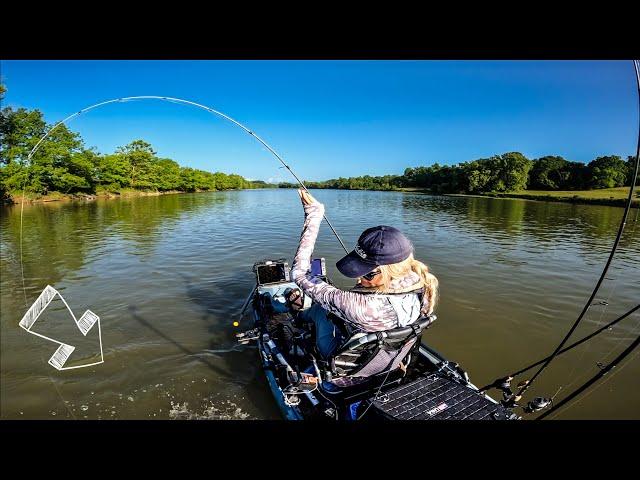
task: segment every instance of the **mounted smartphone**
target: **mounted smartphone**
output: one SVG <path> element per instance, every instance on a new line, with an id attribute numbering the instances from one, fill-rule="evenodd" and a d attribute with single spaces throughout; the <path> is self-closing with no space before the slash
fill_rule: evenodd
<path id="1" fill-rule="evenodd" d="M 311 262 L 311 266 L 310 271 L 313 276 L 326 277 L 326 269 L 325 260 L 322 256 L 322 258 L 313 259 Z"/>

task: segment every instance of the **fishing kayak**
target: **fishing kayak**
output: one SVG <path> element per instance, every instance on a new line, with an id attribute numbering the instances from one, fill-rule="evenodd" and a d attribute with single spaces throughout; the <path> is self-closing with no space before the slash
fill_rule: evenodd
<path id="1" fill-rule="evenodd" d="M 422 318 L 405 327 L 374 333 L 359 332 L 347 336 L 331 358 L 323 358 L 316 349 L 313 324 L 306 324 L 299 313 L 311 307 L 314 302 L 307 296 L 295 310 L 285 301 L 285 295 L 298 287 L 291 281 L 288 264 L 285 259 L 259 261 L 253 265 L 257 283 L 243 306 L 243 313 L 248 310 L 252 328 L 236 335 L 240 344 L 256 343 L 267 382 L 284 418 L 290 420 L 321 419 L 346 420 L 509 420 L 520 418 L 470 382 L 468 374 L 456 363 L 450 361 L 421 341 L 421 333 L 435 321 L 435 315 Z M 359 376 L 386 352 L 385 369 L 369 376 Z M 312 271 L 330 283 L 324 268 L 324 258 L 312 261 Z M 329 317 L 341 331 L 347 331 L 339 318 Z"/>

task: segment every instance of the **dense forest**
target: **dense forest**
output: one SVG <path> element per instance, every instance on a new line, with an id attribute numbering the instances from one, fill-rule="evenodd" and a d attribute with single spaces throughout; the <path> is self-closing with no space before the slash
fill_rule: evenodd
<path id="1" fill-rule="evenodd" d="M 428 189 L 435 193 L 461 193 L 471 194 L 495 192 L 511 192 L 527 190 L 582 190 L 630 186 L 635 158 L 630 156 L 624 161 L 621 157 L 613 155 L 599 157 L 587 164 L 569 161 L 559 156 L 545 156 L 531 161 L 518 151 L 504 154 L 454 165 L 441 165 L 437 163 L 432 165 L 405 169 L 404 175 L 368 176 L 332 179 L 322 182 L 305 182 L 309 188 L 323 188 L 369 190 L 393 190 L 401 188 L 415 188 Z M 295 187 L 293 183 L 280 183 L 280 188 Z"/>
<path id="2" fill-rule="evenodd" d="M 28 165 L 27 157 L 38 141 L 53 126 L 47 124 L 39 110 L 5 107 L 0 112 L 0 198 L 6 199 L 25 190 L 29 194 L 46 195 L 55 192 L 66 194 L 94 194 L 100 192 L 119 192 L 124 189 L 161 192 L 172 191 L 192 192 L 199 191 L 256 188 L 267 186 L 265 182 L 251 182 L 236 174 L 214 173 L 181 166 L 172 159 L 158 157 L 151 144 L 141 140 L 135 140 L 125 146 L 120 147 L 112 154 L 100 154 L 93 148 L 87 148 L 79 134 L 71 131 L 64 125 L 58 126 L 42 144 Z"/>

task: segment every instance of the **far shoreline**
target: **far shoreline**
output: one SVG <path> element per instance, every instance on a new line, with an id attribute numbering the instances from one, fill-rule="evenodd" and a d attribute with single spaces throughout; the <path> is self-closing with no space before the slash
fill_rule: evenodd
<path id="1" fill-rule="evenodd" d="M 264 188 L 246 188 L 244 189 L 206 190 L 197 190 L 192 192 L 175 190 L 165 191 L 147 191 L 126 189 L 118 192 L 104 191 L 97 192 L 93 194 L 78 193 L 72 194 L 63 194 L 59 192 L 51 192 L 51 194 L 45 195 L 38 194 L 35 198 L 30 198 L 28 194 L 24 200 L 22 195 L 10 195 L 1 202 L 3 206 L 21 205 L 22 203 L 31 205 L 36 204 L 42 204 L 58 202 L 88 202 L 95 201 L 99 199 L 118 199 L 181 194 L 234 191 L 251 190 L 264 190 Z"/>
<path id="2" fill-rule="evenodd" d="M 438 193 L 426 188 L 415 188 L 407 187 L 390 190 L 373 190 L 355 189 L 349 191 L 381 191 L 438 196 L 479 198 L 518 199 L 524 200 L 591 205 L 599 205 L 619 207 L 625 207 L 627 200 L 629 187 L 622 187 L 614 189 L 605 189 L 585 191 L 531 191 L 511 193 L 494 192 L 470 194 L 454 193 Z M 63 194 L 55 191 L 48 195 L 39 195 L 34 198 L 28 198 L 24 200 L 24 204 L 41 204 L 57 202 L 89 202 L 101 199 L 118 199 L 177 194 L 256 190 L 279 190 L 279 188 L 246 188 L 244 189 L 209 190 L 198 190 L 193 192 L 177 191 L 143 191 L 124 189 L 118 192 L 101 191 L 94 194 Z M 19 205 L 23 202 L 22 195 L 13 195 L 3 200 L 2 205 L 6 206 Z M 631 208 L 640 208 L 640 201 L 636 192 L 636 197 L 632 201 Z M 327 189 L 331 190 L 343 190 L 348 191 L 348 189 Z M 313 188 L 310 190 L 325 190 Z M 607 196 L 610 192 L 615 194 Z"/>

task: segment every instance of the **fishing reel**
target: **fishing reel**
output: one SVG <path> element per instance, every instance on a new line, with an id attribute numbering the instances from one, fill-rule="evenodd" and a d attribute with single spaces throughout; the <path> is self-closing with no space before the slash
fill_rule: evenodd
<path id="1" fill-rule="evenodd" d="M 510 376 L 498 379 L 486 389 L 495 388 L 501 391 L 503 395 L 503 399 L 500 403 L 506 408 L 514 408 L 516 405 L 516 396 L 511 389 L 511 381 L 514 378 Z"/>
<path id="2" fill-rule="evenodd" d="M 521 396 L 518 396 L 512 393 L 510 395 L 503 392 L 503 400 L 500 401 L 500 404 L 504 407 L 508 409 L 513 409 L 519 406 L 518 402 L 521 398 Z"/>
<path id="3" fill-rule="evenodd" d="M 544 397 L 536 397 L 528 403 L 522 410 L 526 413 L 534 413 L 548 408 L 553 405 L 553 399 Z"/>
<path id="4" fill-rule="evenodd" d="M 302 292 L 299 288 L 287 288 L 284 292 L 285 303 L 290 313 L 295 314 L 304 308 L 304 296 Z"/>
<path id="5" fill-rule="evenodd" d="M 511 382 L 514 377 L 506 377 L 501 379 L 496 380 L 492 386 L 502 391 L 503 395 L 503 400 L 499 403 L 506 408 L 511 409 L 520 406 L 517 402 L 521 400 L 522 396 L 513 392 L 511 388 Z M 522 407 L 524 412 L 528 414 L 537 412 L 546 409 L 553 405 L 553 401 L 551 398 L 543 397 L 535 397 L 535 398 Z M 530 380 L 525 380 L 518 383 L 517 388 L 519 390 L 529 384 Z"/>
<path id="6" fill-rule="evenodd" d="M 260 335 L 260 332 L 258 328 L 254 328 L 245 332 L 239 333 L 236 334 L 237 342 L 242 345 L 245 345 L 249 343 L 258 339 Z"/>
<path id="7" fill-rule="evenodd" d="M 299 405 L 301 400 L 298 396 L 299 395 L 292 394 L 294 395 L 283 394 L 284 403 L 288 406 L 295 406 Z"/>
<path id="8" fill-rule="evenodd" d="M 499 379 L 497 379 L 489 388 L 495 388 L 502 391 L 503 396 L 503 400 L 500 401 L 501 405 L 508 409 L 512 409 L 519 406 L 517 402 L 521 400 L 521 396 L 512 391 L 511 386 L 511 381 L 515 378 L 510 376 Z M 518 383 L 516 388 L 519 390 L 528 384 L 530 380 L 525 380 Z"/>
<path id="9" fill-rule="evenodd" d="M 299 396 L 308 393 L 312 392 L 317 389 L 318 383 L 318 378 L 310 374 L 304 372 L 297 374 L 298 379 L 294 379 L 290 371 L 289 379 L 293 382 L 282 389 L 284 400 L 287 405 L 292 406 L 298 405 L 300 402 Z"/>

